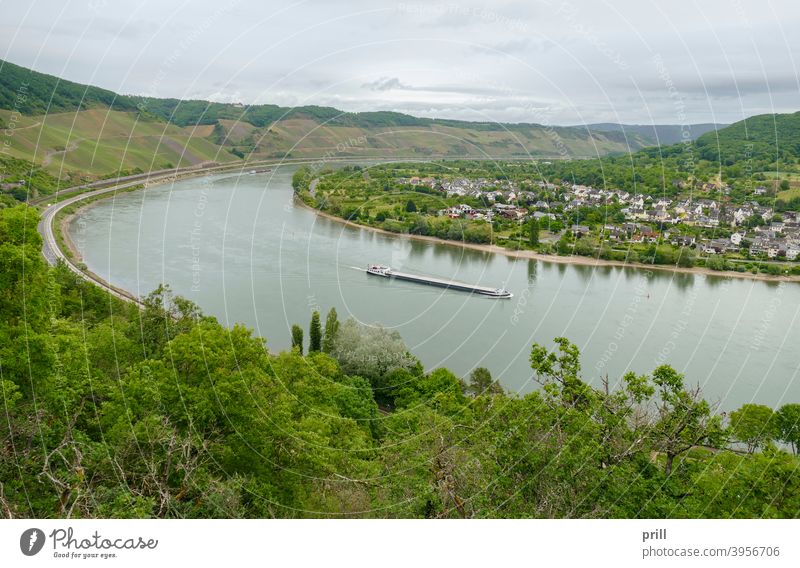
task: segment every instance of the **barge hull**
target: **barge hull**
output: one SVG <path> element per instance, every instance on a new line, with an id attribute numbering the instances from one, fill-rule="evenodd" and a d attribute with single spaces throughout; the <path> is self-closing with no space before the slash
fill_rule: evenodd
<path id="1" fill-rule="evenodd" d="M 393 270 L 387 274 L 372 274 L 374 275 L 438 287 L 455 290 L 479 294 L 494 297 L 511 297 L 510 293 L 506 296 L 498 296 L 496 289 L 476 285 L 472 285 L 428 276 L 424 276 L 404 273 Z"/>

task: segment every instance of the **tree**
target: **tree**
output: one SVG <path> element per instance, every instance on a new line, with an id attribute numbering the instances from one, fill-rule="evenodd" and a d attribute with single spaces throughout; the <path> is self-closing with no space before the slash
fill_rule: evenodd
<path id="1" fill-rule="evenodd" d="M 658 388 L 657 419 L 652 432 L 654 446 L 666 455 L 664 474 L 671 475 L 675 458 L 692 448 L 699 445 L 719 446 L 721 442 L 722 430 L 719 417 L 713 414 L 709 405 L 700 395 L 700 388 L 688 390 L 683 385 L 683 376 L 667 365 L 662 365 L 653 372 L 653 381 Z"/>
<path id="2" fill-rule="evenodd" d="M 788 180 L 785 179 L 781 181 L 779 186 L 781 191 L 786 191 L 790 189 L 790 184 Z"/>
<path id="3" fill-rule="evenodd" d="M 529 229 L 529 245 L 535 246 L 539 244 L 539 223 L 538 219 L 534 218 L 530 220 Z"/>
<path id="4" fill-rule="evenodd" d="M 763 405 L 751 404 L 744 404 L 741 408 L 731 413 L 730 418 L 730 431 L 736 440 L 747 445 L 747 453 L 752 453 L 757 449 L 763 447 L 774 438 L 774 423 L 773 410 Z"/>
<path id="5" fill-rule="evenodd" d="M 57 317 L 60 294 L 57 283 L 48 278 L 48 270 L 41 253 L 41 238 L 36 229 L 39 218 L 36 208 L 21 205 L 0 210 L 0 367 L 3 379 L 11 379 L 24 391 L 32 386 L 32 379 L 39 380 L 45 377 L 51 364 L 51 350 L 48 345 L 48 329 L 51 317 Z"/>
<path id="6" fill-rule="evenodd" d="M 386 388 L 385 381 L 387 374 L 395 369 L 402 368 L 410 369 L 417 364 L 417 360 L 409 353 L 406 345 L 397 331 L 388 330 L 379 325 L 365 326 L 350 318 L 339 329 L 333 354 L 346 374 L 361 376 L 369 380 L 373 388 L 379 390 Z"/>
<path id="7" fill-rule="evenodd" d="M 580 353 L 577 347 L 564 337 L 556 337 L 554 341 L 558 347 L 558 353 L 549 351 L 546 347 L 533 343 L 530 358 L 531 367 L 536 375 L 536 380 L 542 384 L 546 393 L 554 397 L 560 398 L 564 406 L 587 408 L 594 399 L 594 390 L 580 378 Z"/>
<path id="8" fill-rule="evenodd" d="M 406 205 L 406 212 L 412 213 L 417 212 L 417 208 L 416 205 L 413 200 L 409 200 Z"/>
<path id="9" fill-rule="evenodd" d="M 784 405 L 776 412 L 775 417 L 777 435 L 778 439 L 790 445 L 794 453 L 797 454 L 800 447 L 800 404 L 794 403 Z"/>
<path id="10" fill-rule="evenodd" d="M 291 344 L 293 349 L 298 351 L 302 356 L 303 350 L 303 330 L 298 324 L 293 324 L 291 330 Z"/>
<path id="11" fill-rule="evenodd" d="M 567 235 L 565 233 L 559 240 L 557 244 L 557 251 L 559 255 L 569 255 L 572 251 L 570 244 L 570 241 Z"/>
<path id="12" fill-rule="evenodd" d="M 340 325 L 338 318 L 337 312 L 335 308 L 331 308 L 328 313 L 326 319 L 323 339 L 322 342 L 322 351 L 329 354 L 333 352 L 335 347 L 336 338 L 338 334 Z"/>
<path id="13" fill-rule="evenodd" d="M 485 394 L 492 395 L 502 393 L 503 390 L 499 383 L 493 379 L 489 370 L 483 367 L 477 367 L 470 373 L 469 380 L 467 387 L 467 391 L 474 396 L 479 396 Z"/>
<path id="14" fill-rule="evenodd" d="M 696 261 L 696 255 L 690 248 L 686 247 L 682 247 L 679 251 L 678 255 L 677 265 L 681 267 L 689 268 L 694 266 Z"/>
<path id="15" fill-rule="evenodd" d="M 322 333 L 321 331 L 320 316 L 319 312 L 315 310 L 312 314 L 309 331 L 309 337 L 310 341 L 309 346 L 309 353 L 321 351 Z"/>
<path id="16" fill-rule="evenodd" d="M 146 357 L 155 358 L 160 357 L 167 343 L 179 334 L 189 331 L 202 316 L 199 307 L 191 301 L 173 295 L 169 286 L 162 284 L 143 299 L 144 309 L 141 314 L 138 339 L 141 344 Z"/>

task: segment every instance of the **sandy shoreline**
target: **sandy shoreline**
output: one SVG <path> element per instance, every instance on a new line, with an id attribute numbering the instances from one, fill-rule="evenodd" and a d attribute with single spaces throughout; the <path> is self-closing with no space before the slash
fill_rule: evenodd
<path id="1" fill-rule="evenodd" d="M 668 265 L 654 265 L 599 259 L 575 255 L 567 256 L 547 255 L 528 250 L 521 250 L 517 251 L 503 248 L 497 245 L 477 244 L 446 240 L 431 236 L 404 234 L 396 233 L 382 229 L 368 226 L 346 220 L 326 212 L 321 211 L 308 205 L 295 195 L 294 199 L 295 203 L 314 212 L 315 214 L 347 226 L 372 231 L 397 238 L 424 241 L 484 252 L 503 255 L 514 258 L 530 259 L 545 262 L 559 264 L 568 264 L 595 267 L 620 267 L 641 270 L 653 270 L 707 276 L 721 278 L 734 278 L 775 282 L 800 282 L 800 276 L 776 276 L 764 274 L 753 274 L 749 272 L 716 271 L 702 267 L 687 268 Z"/>
<path id="2" fill-rule="evenodd" d="M 60 220 L 58 229 L 62 238 L 63 244 L 67 249 L 74 262 L 83 262 L 83 258 L 71 237 L 69 230 L 70 225 L 75 218 L 77 214 L 83 207 L 70 214 L 66 215 Z M 85 207 L 86 208 L 90 207 L 91 203 L 87 203 Z"/>

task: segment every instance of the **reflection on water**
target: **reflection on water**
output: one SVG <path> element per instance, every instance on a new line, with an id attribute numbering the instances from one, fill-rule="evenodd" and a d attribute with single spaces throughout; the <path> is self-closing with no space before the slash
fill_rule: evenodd
<path id="1" fill-rule="evenodd" d="M 291 170 L 282 168 L 269 174 L 184 181 L 103 201 L 80 214 L 80 249 L 89 268 L 117 285 L 143 295 L 164 281 L 228 325 L 242 321 L 267 339 L 272 350 L 288 347 L 292 323 L 307 325 L 311 310 L 336 307 L 341 317 L 351 316 L 367 323 L 379 322 L 399 331 L 426 367 L 447 366 L 463 377 L 475 366 L 486 366 L 511 390 L 523 392 L 533 388 L 528 358 L 532 342 L 549 344 L 553 337 L 567 336 L 583 350 L 583 376 L 594 383 L 607 373 L 613 382 L 626 371 L 647 372 L 667 361 L 729 410 L 751 400 L 771 405 L 800 400 L 796 347 L 800 342 L 796 318 L 800 307 L 800 286 L 626 267 L 599 267 L 542 262 L 375 233 L 325 219 L 302 207 L 292 207 Z M 516 296 L 504 301 L 367 276 L 362 269 L 369 262 L 385 263 L 408 271 L 508 289 Z"/>

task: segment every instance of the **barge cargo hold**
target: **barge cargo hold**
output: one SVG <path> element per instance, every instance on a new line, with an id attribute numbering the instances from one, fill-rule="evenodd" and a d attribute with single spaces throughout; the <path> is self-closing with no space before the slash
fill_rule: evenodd
<path id="1" fill-rule="evenodd" d="M 401 280 L 449 289 L 477 294 L 492 298 L 505 299 L 511 298 L 514 295 L 503 288 L 493 288 L 469 284 L 428 276 L 405 273 L 394 270 L 387 266 L 374 264 L 368 266 L 366 272 L 370 275 Z"/>

